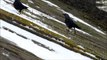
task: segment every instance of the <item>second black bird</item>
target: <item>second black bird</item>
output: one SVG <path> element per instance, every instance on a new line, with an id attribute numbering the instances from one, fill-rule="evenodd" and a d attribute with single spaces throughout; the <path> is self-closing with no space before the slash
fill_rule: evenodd
<path id="1" fill-rule="evenodd" d="M 66 14 L 63 14 L 65 18 L 65 21 L 64 21 L 66 25 L 69 29 L 74 28 L 75 31 L 75 28 L 82 29 L 73 21 L 72 17 L 71 19 L 69 15 L 65 13 Z"/>
<path id="2" fill-rule="evenodd" d="M 20 14 L 23 9 L 27 9 L 29 7 L 24 6 L 20 1 L 21 0 L 15 0 L 15 3 L 14 1 L 13 5 L 16 10 L 19 10 Z"/>

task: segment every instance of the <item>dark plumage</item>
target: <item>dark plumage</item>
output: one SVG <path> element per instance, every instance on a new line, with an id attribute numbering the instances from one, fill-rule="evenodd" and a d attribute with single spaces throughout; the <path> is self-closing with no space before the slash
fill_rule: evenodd
<path id="1" fill-rule="evenodd" d="M 15 0 L 15 2 L 13 4 L 14 8 L 18 10 L 19 10 L 20 14 L 23 9 L 27 9 L 29 7 L 24 6 L 20 1 L 21 0 Z"/>
<path id="2" fill-rule="evenodd" d="M 69 29 L 74 28 L 75 31 L 75 28 L 82 29 L 77 25 L 76 25 L 72 18 L 69 18 L 71 17 L 67 14 L 63 14 L 65 18 L 65 23 L 66 25 Z"/>

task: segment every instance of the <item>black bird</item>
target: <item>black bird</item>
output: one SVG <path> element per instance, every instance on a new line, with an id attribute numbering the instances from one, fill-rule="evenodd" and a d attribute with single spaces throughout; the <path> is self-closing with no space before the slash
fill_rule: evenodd
<path id="1" fill-rule="evenodd" d="M 69 29 L 74 28 L 75 33 L 76 33 L 75 28 L 82 29 L 77 25 L 76 25 L 72 18 L 71 19 L 69 15 L 65 13 L 66 14 L 63 14 L 65 18 L 65 21 L 64 21 L 66 25 Z"/>
<path id="2" fill-rule="evenodd" d="M 29 7 L 24 6 L 20 1 L 21 0 L 15 0 L 15 3 L 14 1 L 13 5 L 16 10 L 19 10 L 20 14 L 23 9 L 27 9 Z"/>

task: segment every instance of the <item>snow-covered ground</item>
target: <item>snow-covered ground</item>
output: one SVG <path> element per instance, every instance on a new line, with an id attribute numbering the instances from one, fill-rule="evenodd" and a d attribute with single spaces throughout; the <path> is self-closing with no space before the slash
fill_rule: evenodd
<path id="1" fill-rule="evenodd" d="M 49 60 L 52 59 L 59 59 L 57 60 L 61 59 L 65 59 L 63 60 L 68 59 L 72 59 L 87 60 L 91 60 L 91 59 L 82 55 L 78 53 L 76 53 L 65 48 L 55 43 L 49 41 L 40 37 L 30 33 L 22 29 L 8 23 L 3 21 L 4 20 L 0 20 L 1 25 L 0 26 L 0 32 L 1 32 L 0 36 L 3 37 L 4 37 L 9 40 L 17 44 L 17 46 L 18 46 L 34 54 L 43 59 Z M 32 42 L 32 40 L 38 41 L 39 42 L 45 45 L 54 50 L 55 51 L 50 51 Z M 17 33 L 24 36 L 28 38 L 29 39 L 25 39 L 17 35 L 16 32 Z M 3 29 L 3 27 L 9 28 L 10 29 L 16 33 L 14 33 L 10 32 L 9 30 Z"/>
<path id="2" fill-rule="evenodd" d="M 72 59 L 87 60 L 92 60 L 89 58 L 84 56 L 69 50 L 68 50 L 65 48 L 59 45 L 49 41 L 40 37 L 30 33 L 24 30 L 12 25 L 5 22 L 1 20 L 0 23 L 2 28 L 0 30 L 1 34 L 0 36 L 4 37 L 9 40 L 15 43 L 20 47 L 38 56 L 39 57 L 40 57 L 44 59 L 64 59 L 62 60 L 67 59 Z M 14 9 L 14 8 L 11 4 L 7 4 L 4 0 L 0 0 L 0 9 L 2 9 L 6 11 L 21 17 L 34 23 L 53 32 L 58 34 L 62 36 L 67 38 L 67 37 L 61 34 L 56 31 L 53 30 L 48 27 L 49 26 L 45 24 L 38 20 L 36 20 L 30 17 L 23 14 L 20 15 L 16 9 Z M 105 33 L 95 27 L 94 27 L 91 25 L 76 17 L 70 13 L 65 11 L 58 6 L 52 3 L 47 0 L 41 0 L 45 2 L 51 6 L 58 7 L 56 8 L 64 13 L 66 13 L 70 15 L 70 17 L 74 19 L 74 21 L 78 21 L 90 27 L 98 32 L 104 34 L 105 36 Z M 41 16 L 47 17 L 49 19 L 54 20 L 60 23 L 65 25 L 64 23 L 60 21 L 55 18 L 52 17 L 37 10 L 32 8 L 27 5 L 25 6 L 28 6 L 28 10 L 31 11 L 29 12 L 23 12 L 35 18 L 39 18 L 38 17 L 34 15 L 33 16 L 30 12 L 33 12 L 35 14 Z M 54 50 L 55 51 L 50 51 L 33 43 L 32 40 L 38 41 L 39 42 Z M 3 27 L 6 27 L 10 29 L 15 32 L 17 32 L 15 33 L 10 32 L 7 30 L 3 29 Z M 77 29 L 75 29 L 83 33 L 92 36 L 87 32 L 85 32 L 81 30 Z M 26 39 L 25 39 L 21 37 L 16 34 L 17 33 L 19 34 L 24 36 L 28 38 Z M 7 1 L 12 3 L 12 1 L 10 0 L 5 0 Z M 27 0 L 32 3 L 34 3 L 30 0 Z"/>
<path id="3" fill-rule="evenodd" d="M 96 1 L 97 4 L 103 4 L 99 6 L 100 5 L 97 6 L 98 8 L 107 12 L 107 1 L 106 0 L 102 0 L 100 1 Z"/>

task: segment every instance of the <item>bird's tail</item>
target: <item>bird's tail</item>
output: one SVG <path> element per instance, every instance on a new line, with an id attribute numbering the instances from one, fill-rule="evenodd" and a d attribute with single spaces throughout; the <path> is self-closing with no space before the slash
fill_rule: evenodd
<path id="1" fill-rule="evenodd" d="M 80 27 L 76 25 L 76 28 L 81 29 Z"/>
<path id="2" fill-rule="evenodd" d="M 27 9 L 29 7 L 24 6 L 24 9 Z"/>

